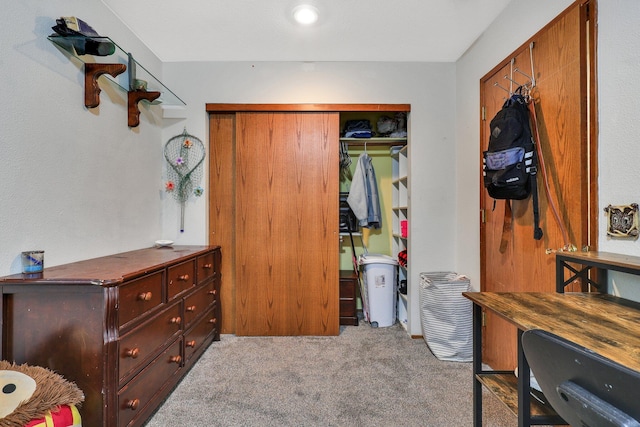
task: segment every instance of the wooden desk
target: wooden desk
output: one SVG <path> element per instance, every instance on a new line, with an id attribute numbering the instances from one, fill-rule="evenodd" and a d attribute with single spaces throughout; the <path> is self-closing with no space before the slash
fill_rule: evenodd
<path id="1" fill-rule="evenodd" d="M 473 360 L 474 384 L 474 427 L 482 426 L 482 386 L 486 387 L 509 407 L 518 417 L 518 426 L 565 424 L 550 406 L 542 404 L 530 396 L 530 370 L 522 349 L 521 336 L 524 331 L 532 329 L 546 330 L 592 350 L 613 361 L 640 372 L 640 304 L 610 295 L 591 293 L 513 293 L 467 292 L 462 294 L 473 302 L 473 327 L 474 337 Z M 518 378 L 510 371 L 492 371 L 482 369 L 482 309 L 496 313 L 518 328 Z"/>

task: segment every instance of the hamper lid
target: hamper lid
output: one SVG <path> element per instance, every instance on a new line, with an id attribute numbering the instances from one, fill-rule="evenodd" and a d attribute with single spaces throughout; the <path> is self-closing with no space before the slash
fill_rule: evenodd
<path id="1" fill-rule="evenodd" d="M 390 256 L 382 254 L 364 254 L 360 256 L 359 264 L 363 265 L 370 264 L 386 264 L 397 265 L 398 261 L 394 258 Z"/>

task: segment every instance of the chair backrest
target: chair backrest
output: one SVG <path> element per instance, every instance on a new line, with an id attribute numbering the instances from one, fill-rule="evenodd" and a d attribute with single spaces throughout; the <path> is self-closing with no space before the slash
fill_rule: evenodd
<path id="1" fill-rule="evenodd" d="M 573 426 L 604 427 L 640 427 L 640 405 L 638 405 L 638 395 L 640 388 L 640 373 L 605 358 L 590 350 L 543 330 L 531 330 L 523 332 L 522 341 L 524 353 L 532 372 L 547 400 L 557 413 L 568 423 Z"/>

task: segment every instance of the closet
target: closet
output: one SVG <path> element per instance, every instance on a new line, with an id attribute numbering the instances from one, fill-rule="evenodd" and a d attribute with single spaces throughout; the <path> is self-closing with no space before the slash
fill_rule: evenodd
<path id="1" fill-rule="evenodd" d="M 357 256 L 365 252 L 385 254 L 397 258 L 400 252 L 408 249 L 409 200 L 408 183 L 408 135 L 382 135 L 377 127 L 378 121 L 382 118 L 400 119 L 405 121 L 403 128 L 408 130 L 407 122 L 409 110 L 398 107 L 397 111 L 370 111 L 344 112 L 340 114 L 341 134 L 340 142 L 347 146 L 352 162 L 349 170 L 352 174 L 359 156 L 366 152 L 371 157 L 376 174 L 382 214 L 382 225 L 381 229 L 365 228 L 353 234 L 355 250 Z M 397 296 L 397 319 L 404 328 L 408 330 L 411 294 L 408 287 L 409 265 L 400 265 L 397 270 L 398 283 L 401 291 Z M 357 121 L 362 119 L 370 121 L 375 135 L 370 139 L 351 138 L 344 136 L 345 123 L 353 120 Z M 340 266 L 343 271 L 351 268 L 353 251 L 349 233 L 342 232 Z M 346 194 L 349 190 L 351 176 L 341 171 L 340 191 Z"/>
<path id="2" fill-rule="evenodd" d="M 339 278 L 340 274 L 339 225 L 339 153 L 341 114 L 352 111 L 408 111 L 408 105 L 328 104 L 206 104 L 209 115 L 209 242 L 221 245 L 223 254 L 221 268 L 222 333 L 234 333 L 238 335 L 337 335 L 339 331 Z"/>

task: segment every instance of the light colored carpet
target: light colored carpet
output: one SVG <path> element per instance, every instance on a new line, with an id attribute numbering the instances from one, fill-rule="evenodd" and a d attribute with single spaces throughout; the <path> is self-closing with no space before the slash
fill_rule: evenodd
<path id="1" fill-rule="evenodd" d="M 400 325 L 384 328 L 372 328 L 362 321 L 360 326 L 341 327 L 340 335 L 335 337 L 237 337 L 233 335 L 222 335 L 221 341 L 213 343 L 145 427 L 236 426 L 430 426 L 472 426 L 472 368 L 470 363 L 446 362 L 436 359 L 423 339 L 411 339 Z M 516 425 L 518 420 L 492 396 L 484 399 L 484 425 L 490 427 L 504 427 Z"/>

